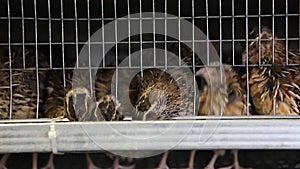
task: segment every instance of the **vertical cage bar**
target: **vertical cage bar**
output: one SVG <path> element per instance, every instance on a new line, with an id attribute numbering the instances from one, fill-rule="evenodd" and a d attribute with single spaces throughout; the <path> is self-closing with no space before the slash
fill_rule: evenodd
<path id="1" fill-rule="evenodd" d="M 65 65 L 64 46 L 64 21 L 63 6 L 63 0 L 60 1 L 61 5 L 61 10 L 60 8 L 61 16 L 61 29 L 62 45 L 61 43 L 62 47 L 62 66 L 63 70 L 62 68 L 63 76 L 63 84 L 65 88 L 66 86 L 66 78 Z"/>
<path id="2" fill-rule="evenodd" d="M 275 6 L 274 2 L 275 4 L 274 0 L 272 0 L 272 29 L 271 27 L 272 31 L 272 63 L 273 65 L 275 61 L 274 54 L 274 40 L 275 36 L 274 38 L 275 32 L 274 33 L 275 29 L 275 27 L 274 29 L 275 23 L 275 15 L 274 17 L 275 13 L 274 10 L 275 12 Z"/>
<path id="3" fill-rule="evenodd" d="M 222 56 L 222 52 L 223 48 L 222 43 L 223 39 L 222 41 L 222 0 L 219 0 L 219 26 L 220 24 L 219 29 L 219 54 L 220 70 L 220 79 L 222 84 L 223 82 L 223 78 L 222 63 L 223 59 Z"/>
<path id="4" fill-rule="evenodd" d="M 233 57 L 232 55 L 233 59 L 233 63 L 232 61 L 233 67 L 235 64 L 235 34 L 234 36 L 235 32 L 235 19 L 234 8 L 235 0 L 232 0 L 232 51 Z"/>
<path id="5" fill-rule="evenodd" d="M 91 63 L 91 49 L 90 34 L 90 28 L 91 30 L 90 25 L 90 2 L 91 1 L 87 0 L 87 10 L 88 22 L 88 26 L 87 24 L 88 28 L 88 59 L 89 63 L 88 65 L 89 77 L 89 81 L 90 95 L 93 96 L 94 94 L 93 89 L 93 85 L 92 85 L 93 83 Z"/>
<path id="6" fill-rule="evenodd" d="M 116 53 L 115 60 L 116 65 L 115 63 L 116 68 L 115 71 L 116 77 L 115 75 L 116 80 L 115 95 L 116 99 L 118 99 L 118 70 L 119 72 L 118 63 L 118 36 L 117 31 L 118 33 L 117 26 L 118 25 L 117 18 L 117 0 L 114 0 L 114 14 L 115 28 L 114 26 L 115 32 L 115 55 Z"/>
<path id="7" fill-rule="evenodd" d="M 53 66 L 52 59 L 52 27 L 51 22 L 52 24 L 51 19 L 51 9 L 50 0 L 48 0 L 48 20 L 49 28 L 48 26 L 49 34 L 49 38 L 48 36 L 49 40 L 49 57 L 50 55 L 49 62 L 49 66 L 51 70 L 53 68 L 52 64 Z"/>
<path id="8" fill-rule="evenodd" d="M 219 0 L 219 26 L 220 24 L 219 29 L 219 60 L 220 58 L 219 62 L 222 63 L 222 49 L 223 51 L 222 46 L 222 40 L 223 42 L 222 37 L 222 0 Z M 221 83 L 222 81 L 222 70 L 221 72 Z"/>
<path id="9" fill-rule="evenodd" d="M 193 74 L 197 73 L 196 72 L 196 68 L 195 61 L 196 61 L 195 56 L 195 51 L 194 53 L 195 49 L 195 26 L 192 26 L 192 49 L 193 47 L 192 51 L 193 51 L 192 55 L 193 65 L 192 63 L 193 67 Z M 193 100 L 193 106 L 194 104 L 193 108 L 194 116 L 198 115 L 198 112 L 196 112 L 197 98 L 197 83 L 195 78 L 193 78 L 194 93 Z M 195 25 L 195 2 L 196 1 L 192 0 L 192 24 Z"/>
<path id="10" fill-rule="evenodd" d="M 154 63 L 153 62 L 154 66 L 158 66 L 157 65 L 156 49 L 156 26 L 155 11 L 155 0 L 152 0 L 153 4 L 152 2 L 152 13 L 153 21 L 152 19 L 153 25 L 153 45 Z"/>
<path id="11" fill-rule="evenodd" d="M 181 6 L 180 0 L 178 0 L 178 44 L 179 42 L 178 47 L 178 55 L 179 59 L 178 59 L 179 61 L 178 65 L 181 66 L 182 62 L 181 64 L 181 32 L 180 34 L 181 30 L 181 10 L 180 6 Z"/>
<path id="12" fill-rule="evenodd" d="M 139 32 L 140 30 L 139 34 L 140 38 L 140 43 L 139 41 L 140 45 L 140 66 L 141 76 L 143 79 L 143 56 L 142 58 L 143 54 L 143 47 L 142 38 L 143 40 L 142 36 L 143 38 L 142 29 L 142 0 L 140 0 L 139 3 L 139 13 L 140 11 L 139 18 Z"/>
<path id="13" fill-rule="evenodd" d="M 24 0 L 21 0 L 21 14 L 22 20 L 21 18 L 22 24 L 22 49 L 23 65 L 23 69 L 26 69 L 25 54 L 25 30 L 24 15 Z"/>
<path id="14" fill-rule="evenodd" d="M 11 44 L 11 23 L 10 8 L 10 4 L 9 0 L 7 0 L 8 14 L 8 43 L 9 59 L 9 73 L 10 77 L 9 75 L 10 92 L 10 100 L 9 115 L 9 119 L 12 119 L 12 111 L 13 101 L 12 94 L 13 96 L 13 91 L 12 82 L 13 84 L 12 75 L 12 61 Z"/>
<path id="15" fill-rule="evenodd" d="M 223 72 L 222 59 L 223 61 L 222 54 L 222 40 L 223 42 L 222 37 L 222 0 L 219 0 L 219 26 L 220 24 L 219 29 L 219 59 L 220 65 L 219 63 L 220 77 L 220 81 L 222 85 L 224 82 L 223 78 L 224 74 L 223 76 Z M 221 114 L 225 113 L 224 112 L 224 107 L 222 106 L 220 106 Z"/>
<path id="16" fill-rule="evenodd" d="M 102 30 L 101 28 L 102 32 L 102 63 L 103 69 L 106 65 L 105 64 L 106 61 L 105 56 L 105 44 L 104 42 L 105 38 L 104 34 L 105 36 L 104 31 L 105 31 L 104 22 L 104 5 L 103 0 L 99 1 L 101 2 L 101 22 L 102 26 L 101 24 L 102 28 L 101 26 Z"/>
<path id="17" fill-rule="evenodd" d="M 132 66 L 131 61 L 132 63 L 131 56 L 131 24 L 130 9 L 130 0 L 127 0 L 127 6 L 128 4 L 127 11 L 128 15 L 127 20 L 128 24 L 127 22 L 128 26 L 128 57 L 129 61 L 128 65 L 130 69 Z"/>
<path id="18" fill-rule="evenodd" d="M 246 13 L 246 17 L 245 15 L 246 23 L 246 28 L 245 26 L 246 34 L 246 73 L 247 95 L 246 101 L 247 101 L 246 111 L 248 116 L 250 115 L 249 110 L 249 105 L 250 101 L 249 99 L 250 95 L 249 82 L 249 58 L 248 60 L 249 54 L 249 50 L 248 46 L 249 40 L 248 34 L 249 30 L 248 25 L 249 21 L 248 20 L 248 0 L 246 0 L 246 9 L 245 7 Z"/>
<path id="19" fill-rule="evenodd" d="M 259 37 L 258 41 L 259 45 L 257 46 L 259 46 L 258 51 L 259 58 L 258 63 L 260 67 L 261 63 L 261 37 L 260 39 L 261 33 L 261 0 L 259 0 L 258 4 L 259 6 L 259 11 L 258 22 L 259 20 L 258 27 L 258 31 Z"/>
<path id="20" fill-rule="evenodd" d="M 192 62 L 193 69 L 193 73 L 194 73 L 196 72 L 195 67 L 195 51 L 194 53 L 195 49 L 195 25 L 194 27 L 195 23 L 195 12 L 194 8 L 195 8 L 194 4 L 194 0 L 192 0 L 191 9 L 192 7 L 192 26 L 193 24 L 192 29 L 192 52 L 193 50 L 192 56 L 193 64 Z M 196 105 L 195 103 L 194 105 Z M 195 83 L 194 84 L 195 86 Z"/>
<path id="21" fill-rule="evenodd" d="M 38 31 L 37 26 L 38 28 L 37 19 L 37 6 L 36 1 L 38 0 L 34 0 L 34 19 L 35 25 L 34 23 L 35 27 L 35 48 L 36 66 L 35 64 L 36 70 L 35 69 L 36 73 L 36 90 L 37 94 L 36 105 L 36 118 L 38 118 L 39 106 L 40 95 L 39 90 L 39 61 L 38 56 L 39 58 L 38 53 Z"/>
<path id="22" fill-rule="evenodd" d="M 274 42 L 275 37 L 275 4 L 274 0 L 272 0 L 272 64 L 276 63 L 275 62 L 275 45 L 274 47 L 275 41 Z M 273 115 L 276 116 L 276 94 L 273 99 Z"/>
<path id="23" fill-rule="evenodd" d="M 75 43 L 76 53 L 76 63 L 75 67 L 78 68 L 79 64 L 78 66 L 79 62 L 78 63 L 79 59 L 79 54 L 78 39 L 78 22 L 77 7 L 77 0 L 74 0 L 74 8 L 75 24 L 75 41 L 76 45 Z"/>
<path id="24" fill-rule="evenodd" d="M 209 65 L 210 61 L 209 57 L 210 53 L 210 49 L 209 44 L 210 44 L 209 40 L 210 42 L 209 37 L 209 13 L 208 9 L 209 11 L 208 4 L 208 0 L 206 0 L 206 34 L 207 32 L 206 39 L 206 45 L 207 49 L 206 47 L 207 55 L 207 65 Z"/>
<path id="25" fill-rule="evenodd" d="M 285 31 L 285 49 L 286 61 L 286 65 L 290 64 L 289 63 L 288 54 L 288 42 L 289 44 L 288 39 L 289 39 L 288 36 L 288 1 L 286 1 L 285 6 L 285 16 L 286 14 L 285 19 L 285 26 L 286 24 Z"/>
<path id="26" fill-rule="evenodd" d="M 167 15 L 167 4 L 168 6 L 167 0 L 165 0 L 165 6 L 164 21 L 164 32 L 165 38 L 164 36 L 165 40 L 164 38 L 165 49 L 164 50 L 165 54 L 163 55 L 165 55 L 164 59 L 165 57 L 165 62 L 164 69 L 166 70 L 168 69 L 167 66 L 168 68 L 167 64 L 168 66 L 167 59 L 167 43 L 168 45 L 167 40 L 167 18 L 168 20 Z"/>

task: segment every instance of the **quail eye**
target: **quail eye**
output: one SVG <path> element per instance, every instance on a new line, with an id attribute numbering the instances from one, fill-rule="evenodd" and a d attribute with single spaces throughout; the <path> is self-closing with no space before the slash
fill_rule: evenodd
<path id="1" fill-rule="evenodd" d="M 258 46 L 254 43 L 253 45 L 252 45 L 253 50 L 254 49 Z"/>

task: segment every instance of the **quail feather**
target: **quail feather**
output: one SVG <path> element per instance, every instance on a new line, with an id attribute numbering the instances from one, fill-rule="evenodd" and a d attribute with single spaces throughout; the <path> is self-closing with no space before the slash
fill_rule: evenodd
<path id="1" fill-rule="evenodd" d="M 283 41 L 279 40 L 276 36 L 274 38 L 270 29 L 266 27 L 262 27 L 260 32 L 258 28 L 253 29 L 249 36 L 252 40 L 248 46 L 248 50 L 243 51 L 243 58 L 244 64 L 249 64 L 249 86 L 250 94 L 256 114 L 263 115 L 298 115 L 300 111 L 300 56 L 298 52 L 287 50 Z M 243 77 L 246 82 L 247 76 L 246 73 Z"/>
<path id="2" fill-rule="evenodd" d="M 48 61 L 45 55 L 41 52 L 36 53 L 35 47 L 25 46 L 27 47 L 15 46 L 4 46 L 0 48 L 0 119 L 34 119 L 39 118 L 44 116 L 40 111 L 43 104 L 44 92 L 45 91 L 44 84 L 47 74 L 47 70 L 40 70 L 40 68 L 48 68 Z M 6 168 L 5 165 L 8 158 L 10 154 L 5 154 L 1 159 L 0 164 L 0 168 Z M 37 169 L 37 155 L 35 152 L 33 155 L 33 164 L 32 168 Z"/>

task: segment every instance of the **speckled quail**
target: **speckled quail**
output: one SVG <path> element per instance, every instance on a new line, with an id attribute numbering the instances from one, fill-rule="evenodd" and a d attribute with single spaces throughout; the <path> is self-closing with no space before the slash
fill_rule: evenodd
<path id="1" fill-rule="evenodd" d="M 48 68 L 48 63 L 47 59 L 45 55 L 41 53 L 36 53 L 35 47 L 27 47 L 13 46 L 9 47 L 5 46 L 0 48 L 0 119 L 34 119 L 39 118 L 43 116 L 40 112 L 43 103 L 44 91 L 44 84 L 47 71 L 40 70 L 40 68 Z M 7 159 L 9 155 L 7 154 L 2 157 L 0 164 L 0 168 L 5 168 L 5 164 Z M 33 168 L 37 169 L 37 154 L 33 154 Z"/>
<path id="2" fill-rule="evenodd" d="M 245 65 L 248 60 L 249 70 L 249 84 L 250 94 L 255 112 L 260 115 L 298 115 L 300 111 L 300 54 L 296 52 L 288 51 L 283 41 L 277 39 L 277 36 L 273 37 L 271 30 L 266 27 L 262 27 L 260 32 L 256 27 L 249 35 L 250 39 L 253 39 L 248 46 L 248 53 L 246 49 L 243 53 L 243 60 Z M 243 76 L 246 81 L 246 74 Z"/>
<path id="3" fill-rule="evenodd" d="M 90 82 L 87 70 L 75 70 L 77 71 L 69 70 L 65 70 L 65 83 L 64 85 L 63 71 L 55 71 L 50 72 L 47 89 L 48 93 L 44 108 L 47 117 L 51 118 L 60 117 L 65 117 L 72 121 L 118 121 L 123 119 L 123 115 L 118 109 L 120 105 L 114 96 L 109 93 L 111 93 L 110 88 L 111 78 L 114 72 L 111 70 L 99 70 L 96 77 L 94 90 L 91 92 L 89 83 Z M 88 168 L 98 168 L 93 163 L 90 158 L 88 154 L 87 155 Z M 48 163 L 45 168 L 53 168 L 53 155 L 51 155 Z"/>
<path id="4" fill-rule="evenodd" d="M 135 108 L 134 119 L 143 120 L 164 120 L 169 119 L 180 116 L 194 116 L 194 97 L 193 74 L 189 68 L 183 68 L 179 66 L 176 67 L 158 68 L 154 67 L 146 69 L 136 75 L 132 80 L 130 86 L 130 95 L 131 101 Z M 158 167 L 159 168 L 168 168 L 166 163 L 168 155 L 168 152 L 165 152 Z M 183 59 L 182 64 L 187 64 Z M 177 54 L 174 52 L 175 56 Z M 144 58 L 145 53 L 143 53 Z M 156 61 L 159 62 L 160 60 Z"/>
<path id="5" fill-rule="evenodd" d="M 246 109 L 247 102 L 246 99 L 246 94 L 245 90 L 241 86 L 241 80 L 236 72 L 232 68 L 230 65 L 222 65 L 220 70 L 220 63 L 213 62 L 209 66 L 202 68 L 196 72 L 197 79 L 200 83 L 199 100 L 199 115 L 232 116 L 238 115 L 239 116 L 247 114 Z M 225 150 L 216 150 L 208 165 L 204 168 L 209 169 L 213 169 L 218 156 L 225 154 Z M 233 165 L 224 168 L 243 168 L 239 165 L 238 156 L 238 150 L 233 150 L 234 160 Z"/>

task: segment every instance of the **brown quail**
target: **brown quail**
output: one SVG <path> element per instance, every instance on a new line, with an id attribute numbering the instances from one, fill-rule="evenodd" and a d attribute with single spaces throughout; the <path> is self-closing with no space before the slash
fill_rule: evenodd
<path id="1" fill-rule="evenodd" d="M 180 116 L 194 116 L 194 109 L 193 98 L 194 94 L 193 85 L 193 73 L 189 74 L 190 69 L 182 69 L 179 67 L 174 68 L 162 69 L 154 68 L 146 69 L 141 72 L 134 77 L 131 82 L 130 89 L 130 96 L 132 103 L 135 107 L 136 111 L 134 118 L 141 120 L 164 120 L 169 119 Z M 168 168 L 166 161 L 168 156 L 168 152 L 165 152 L 159 164 L 158 169 Z"/>
<path id="2" fill-rule="evenodd" d="M 284 43 L 275 36 L 273 38 L 271 30 L 266 27 L 262 27 L 260 34 L 257 28 L 250 33 L 249 37 L 255 39 L 248 45 L 248 54 L 246 49 L 243 54 L 244 65 L 246 64 L 248 59 L 249 71 L 249 84 L 250 94 L 255 112 L 260 115 L 296 115 L 300 113 L 300 57 L 299 53 L 290 51 L 287 51 Z M 246 75 L 243 75 L 244 79 L 246 80 Z"/>
<path id="3" fill-rule="evenodd" d="M 75 70 L 77 71 L 69 70 L 65 70 L 65 86 L 63 80 L 63 71 L 52 71 L 49 76 L 47 89 L 48 93 L 44 108 L 46 115 L 46 117 L 51 118 L 63 117 L 67 118 L 71 121 L 119 121 L 123 119 L 122 113 L 118 110 L 119 106 L 118 102 L 114 96 L 110 94 L 110 88 L 111 78 L 113 71 L 98 71 L 101 72 L 97 74 L 97 78 L 95 82 L 95 89 L 92 94 L 89 87 L 89 77 L 85 71 Z M 90 169 L 97 169 L 98 167 L 94 165 L 89 155 L 86 153 L 87 163 L 87 167 Z M 53 159 L 53 155 L 51 155 L 48 164 L 43 168 L 54 168 Z"/>
<path id="4" fill-rule="evenodd" d="M 27 47 L 23 48 L 18 46 L 11 46 L 11 48 L 5 46 L 0 48 L 0 119 L 34 119 L 39 118 L 44 116 L 40 112 L 43 103 L 44 93 L 44 84 L 47 71 L 42 71 L 38 68 L 48 68 L 48 62 L 45 56 L 41 53 L 36 53 L 34 47 Z M 5 154 L 2 158 L 0 162 L 0 168 L 6 168 L 5 164 L 10 154 Z M 36 152 L 33 156 L 33 168 L 36 169 L 37 167 L 37 156 Z M 9 60 L 9 55 L 11 57 Z"/>
<path id="5" fill-rule="evenodd" d="M 246 104 L 247 106 L 246 98 L 246 94 L 245 90 L 241 86 L 241 80 L 236 72 L 228 65 L 223 65 L 221 70 L 219 64 L 220 63 L 211 63 L 210 66 L 202 68 L 196 72 L 197 79 L 202 82 L 200 87 L 199 96 L 199 115 L 232 116 L 237 116 L 246 115 Z M 218 157 L 225 154 L 225 150 L 216 150 L 208 165 L 204 168 L 209 169 L 213 169 L 216 161 Z M 232 150 L 234 157 L 233 165 L 224 168 L 232 168 L 239 169 L 244 168 L 239 165 L 238 156 L 238 150 Z"/>

